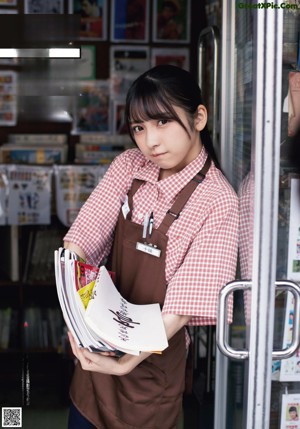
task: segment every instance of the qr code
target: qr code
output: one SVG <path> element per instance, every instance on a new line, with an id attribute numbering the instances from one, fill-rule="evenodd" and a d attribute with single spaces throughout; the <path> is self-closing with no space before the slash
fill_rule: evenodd
<path id="1" fill-rule="evenodd" d="M 5 428 L 9 428 L 22 427 L 22 409 L 18 407 L 13 407 L 7 408 L 3 407 L 2 410 L 2 427 Z"/>

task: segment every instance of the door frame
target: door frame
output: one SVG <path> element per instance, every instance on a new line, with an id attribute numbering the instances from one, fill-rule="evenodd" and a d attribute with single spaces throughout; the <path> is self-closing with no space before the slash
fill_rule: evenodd
<path id="1" fill-rule="evenodd" d="M 277 239 L 277 225 L 279 182 L 281 116 L 282 35 L 283 29 L 283 11 L 279 8 L 275 10 L 261 9 L 254 11 L 253 58 L 253 98 L 252 121 L 252 165 L 254 176 L 254 206 L 252 260 L 251 327 L 249 334 L 249 349 L 247 393 L 247 410 L 245 424 L 246 429 L 269 428 L 270 414 L 272 361 L 275 291 Z M 232 180 L 234 98 L 235 70 L 235 20 L 239 10 L 233 1 L 224 0 L 222 16 L 221 104 L 220 125 L 221 163 L 228 178 Z M 228 361 L 218 350 L 216 368 L 215 419 L 214 425 L 215 429 L 225 429 L 226 423 L 227 371 Z"/>

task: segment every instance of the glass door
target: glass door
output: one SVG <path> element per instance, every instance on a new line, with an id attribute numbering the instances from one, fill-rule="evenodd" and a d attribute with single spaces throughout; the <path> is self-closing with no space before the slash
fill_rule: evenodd
<path id="1" fill-rule="evenodd" d="M 291 173 L 287 167 L 288 160 L 283 161 L 282 142 L 282 104 L 283 48 L 283 25 L 290 11 L 284 11 L 280 2 L 264 3 L 265 7 L 258 7 L 262 3 L 239 2 L 223 1 L 220 136 L 221 155 L 223 170 L 239 195 L 240 207 L 240 248 L 237 281 L 225 286 L 220 296 L 217 336 L 215 407 L 215 429 L 277 429 L 300 428 L 300 420 L 290 423 L 292 416 L 300 415 L 300 382 L 297 389 L 296 359 L 299 337 L 299 287 L 297 283 L 299 262 L 297 248 L 298 220 L 294 221 L 293 226 L 296 236 L 289 239 L 288 229 L 292 221 L 288 213 L 293 206 L 293 212 L 297 213 L 300 184 L 292 179 Z M 234 294 L 234 312 L 232 325 L 227 323 L 226 304 L 230 293 Z M 292 243 L 295 248 L 294 255 L 287 256 Z M 294 375 L 290 374 L 293 359 Z M 290 362 L 286 370 L 284 362 Z M 292 200 L 287 201 L 287 196 L 292 196 Z"/>

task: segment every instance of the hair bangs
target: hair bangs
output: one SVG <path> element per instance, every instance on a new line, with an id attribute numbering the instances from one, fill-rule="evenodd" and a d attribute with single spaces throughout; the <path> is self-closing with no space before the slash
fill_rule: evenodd
<path id="1" fill-rule="evenodd" d="M 178 120 L 178 117 L 176 113 L 171 104 L 167 102 L 165 97 L 163 97 L 159 94 L 143 94 L 142 96 L 134 98 L 131 102 L 128 119 L 130 123 L 135 122 L 142 122 L 155 119 L 173 119 Z"/>

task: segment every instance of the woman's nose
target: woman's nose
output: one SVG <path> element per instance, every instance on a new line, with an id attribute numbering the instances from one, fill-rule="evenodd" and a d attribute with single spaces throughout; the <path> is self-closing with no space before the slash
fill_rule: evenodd
<path id="1" fill-rule="evenodd" d="M 149 148 L 153 148 L 159 145 L 159 137 L 157 133 L 153 130 L 149 132 L 148 131 L 146 139 L 146 143 L 148 147 Z"/>

